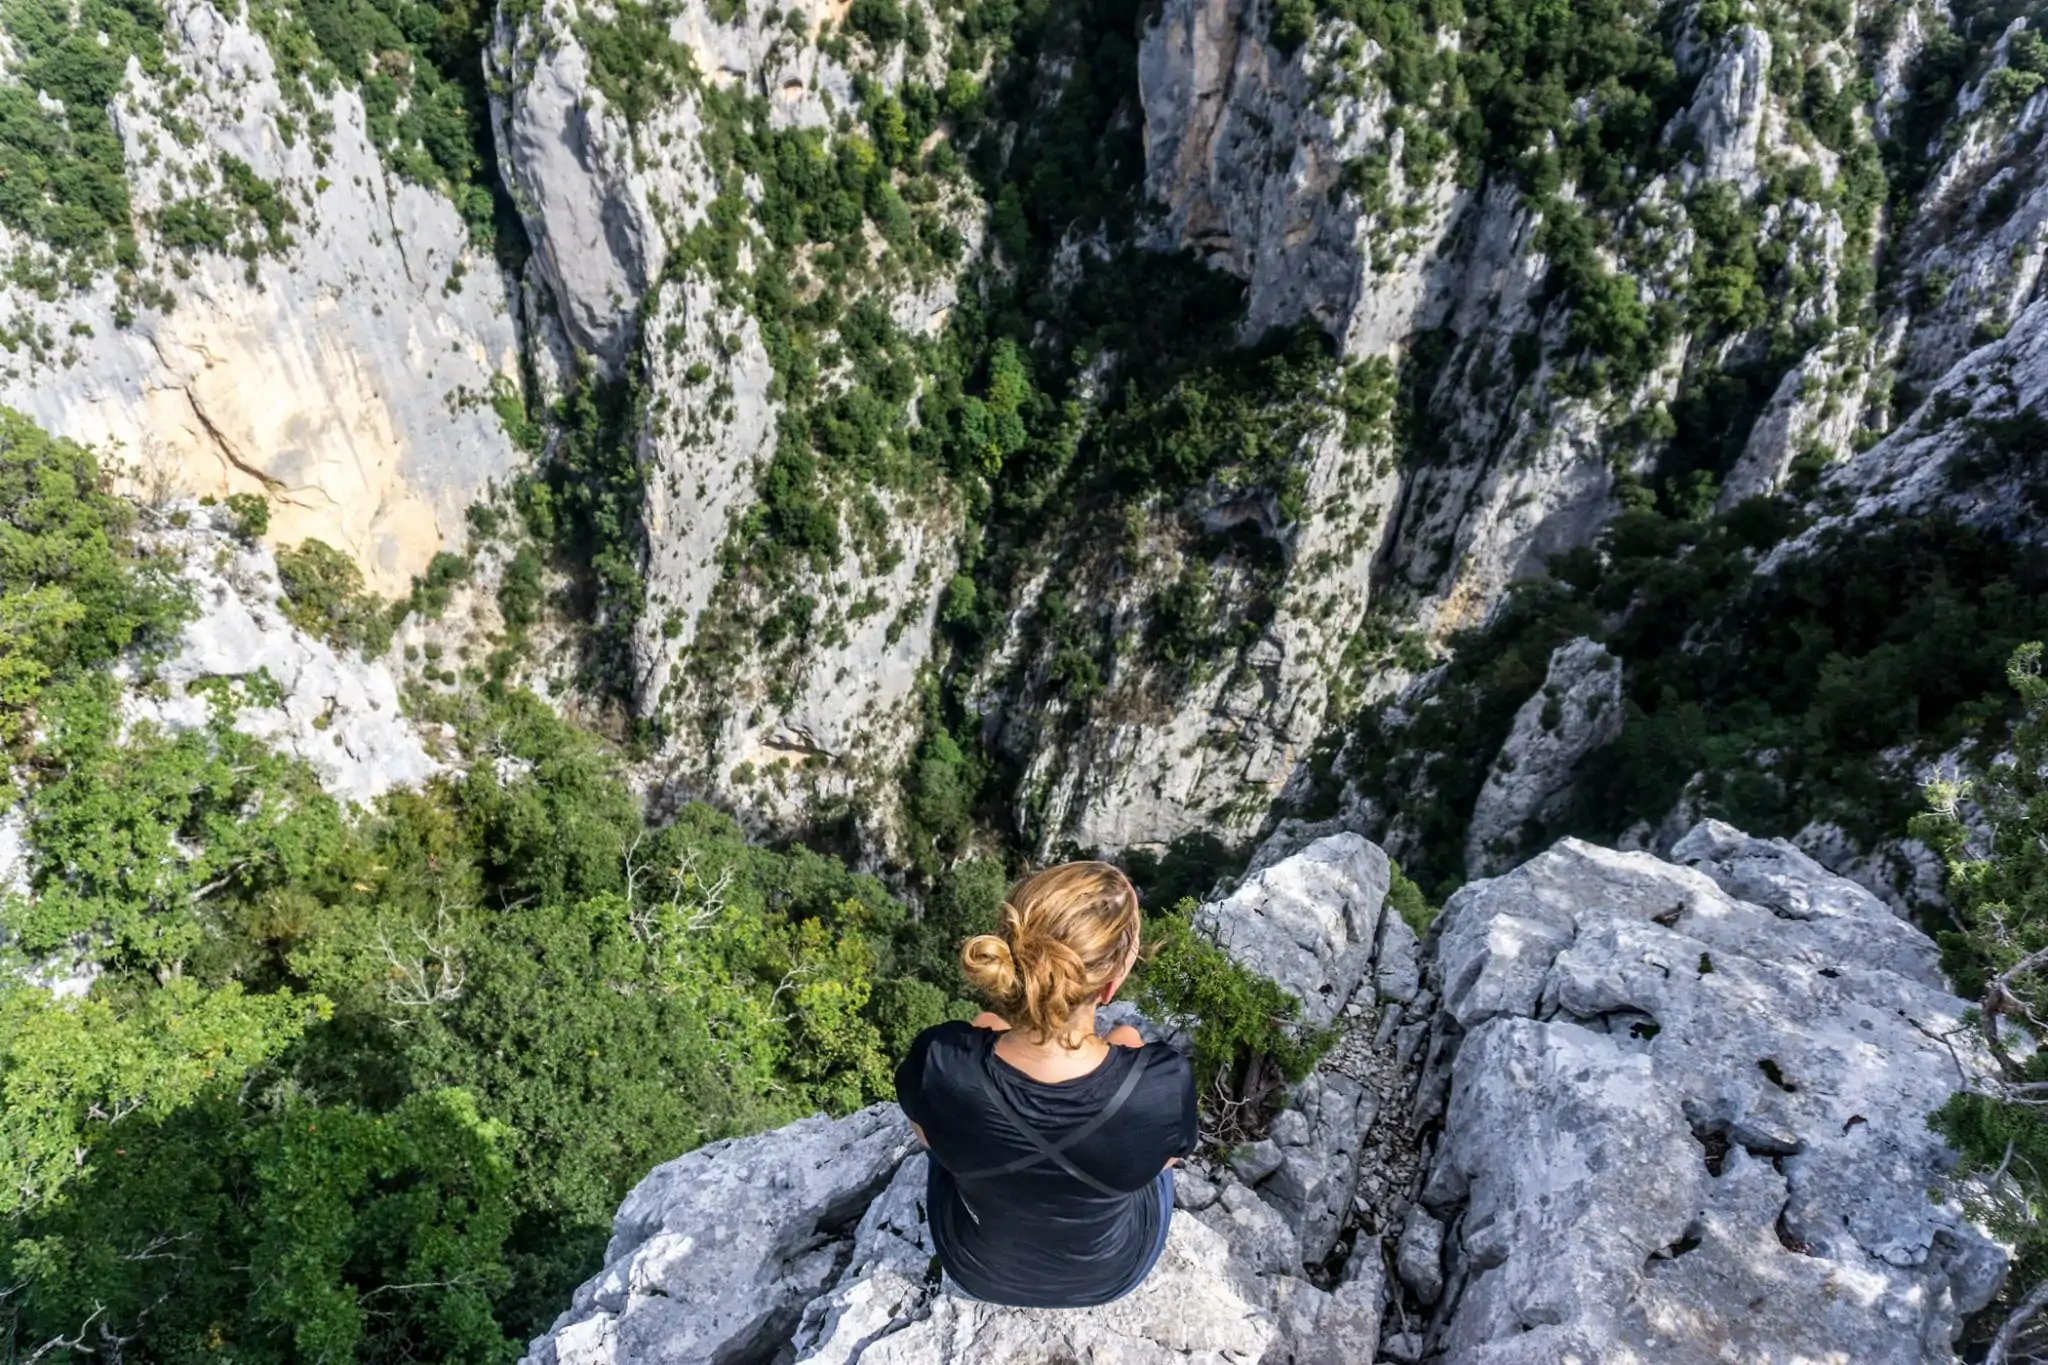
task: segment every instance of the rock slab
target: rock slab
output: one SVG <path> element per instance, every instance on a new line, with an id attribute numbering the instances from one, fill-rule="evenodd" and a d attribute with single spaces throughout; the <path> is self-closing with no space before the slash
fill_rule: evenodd
<path id="1" fill-rule="evenodd" d="M 1581 637 L 1553 651 L 1543 685 L 1522 705 L 1481 789 L 1467 832 L 1466 873 L 1474 878 L 1496 874 L 1513 864 L 1528 824 L 1557 816 L 1587 756 L 1619 735 L 1623 722 L 1621 662 L 1600 643 Z"/>
<path id="2" fill-rule="evenodd" d="M 1431 976 L 1441 995 L 1417 1119 L 1442 1121 L 1442 1140 L 1420 1197 L 1444 1225 L 1444 1286 L 1426 1343 L 1430 1359 L 1500 1365 L 1569 1360 L 1912 1362 L 1950 1359 L 1960 1321 L 1990 1300 L 2003 1274 L 2004 1256 L 1943 1192 L 1951 1155 L 1925 1118 L 1984 1065 L 1962 1030 L 1963 1003 L 1943 989 L 1929 942 L 1861 887 L 1829 874 L 1785 842 L 1757 840 L 1710 820 L 1678 842 L 1672 863 L 1566 841 L 1507 876 L 1464 887 L 1444 909 Z M 1405 1248 L 1404 1271 L 1426 1281 L 1420 1247 Z"/>
<path id="3" fill-rule="evenodd" d="M 1317 840 L 1298 853 L 1251 876 L 1228 898 L 1202 906 L 1195 919 L 1234 959 L 1256 973 L 1282 984 L 1303 1002 L 1302 1018 L 1314 1028 L 1331 1025 L 1370 970 L 1381 913 L 1390 881 L 1390 862 L 1383 851 L 1356 833 L 1341 833 Z"/>

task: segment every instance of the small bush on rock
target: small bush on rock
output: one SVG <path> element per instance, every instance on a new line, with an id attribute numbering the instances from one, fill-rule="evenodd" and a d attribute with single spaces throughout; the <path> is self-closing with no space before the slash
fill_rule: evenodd
<path id="1" fill-rule="evenodd" d="M 255 544 L 269 529 L 269 512 L 267 500 L 259 494 L 239 493 L 230 495 L 226 500 L 226 506 L 231 518 L 231 533 L 246 544 Z"/>
<path id="2" fill-rule="evenodd" d="M 278 551 L 277 560 L 285 614 L 298 628 L 327 640 L 339 649 L 356 649 L 374 657 L 389 647 L 393 624 L 385 603 L 365 591 L 360 571 L 344 553 L 318 540 L 309 538 L 294 549 Z"/>
<path id="3" fill-rule="evenodd" d="M 1390 863 L 1390 883 L 1386 900 L 1417 935 L 1425 933 L 1441 908 L 1430 903 L 1418 885 L 1403 874 L 1398 863 Z"/>
<path id="4" fill-rule="evenodd" d="M 1139 970 L 1133 1000 L 1147 1016 L 1161 1020 L 1186 1019 L 1193 1023 L 1192 1061 L 1209 1106 L 1226 1114 L 1262 1103 L 1282 1082 L 1303 1079 L 1332 1040 L 1328 1033 L 1308 1028 L 1298 1020 L 1300 1003 L 1275 983 L 1246 970 L 1192 923 L 1196 902 L 1185 898 L 1173 913 L 1158 918 L 1150 925 L 1152 956 Z"/>

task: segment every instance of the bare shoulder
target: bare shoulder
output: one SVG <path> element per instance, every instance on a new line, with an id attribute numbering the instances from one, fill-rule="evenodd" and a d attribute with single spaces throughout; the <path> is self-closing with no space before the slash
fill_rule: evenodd
<path id="1" fill-rule="evenodd" d="M 1142 1035 L 1130 1024 L 1119 1024 L 1108 1033 L 1105 1040 L 1111 1045 L 1137 1049 L 1145 1045 Z"/>

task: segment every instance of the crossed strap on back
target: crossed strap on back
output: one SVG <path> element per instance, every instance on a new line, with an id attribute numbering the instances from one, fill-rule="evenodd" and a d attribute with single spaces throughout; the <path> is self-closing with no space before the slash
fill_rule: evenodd
<path id="1" fill-rule="evenodd" d="M 1078 1144 L 1102 1128 L 1123 1106 L 1135 1090 L 1144 1069 L 1142 1061 L 1136 1058 L 1120 1085 L 1101 1112 L 1056 1143 L 1050 1142 L 1021 1115 L 1002 1092 L 990 1071 L 991 1049 L 978 1072 L 983 1089 L 997 1108 L 1034 1148 L 1034 1153 L 1001 1166 L 957 1175 L 958 1179 L 971 1180 L 1015 1173 L 1035 1166 L 1047 1159 L 1080 1182 L 1105 1195 L 1121 1196 L 1129 1192 L 1114 1189 L 1084 1171 L 1065 1155 L 1065 1150 Z"/>

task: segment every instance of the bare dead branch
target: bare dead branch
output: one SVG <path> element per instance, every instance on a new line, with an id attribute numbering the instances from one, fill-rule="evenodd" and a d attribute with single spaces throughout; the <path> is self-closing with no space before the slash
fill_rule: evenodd
<path id="1" fill-rule="evenodd" d="M 2048 1303 L 2048 1280 L 2044 1280 L 2030 1291 L 2011 1312 L 1993 1340 L 1985 1358 L 1984 1365 L 2006 1365 L 2016 1340 L 2023 1329 Z"/>

